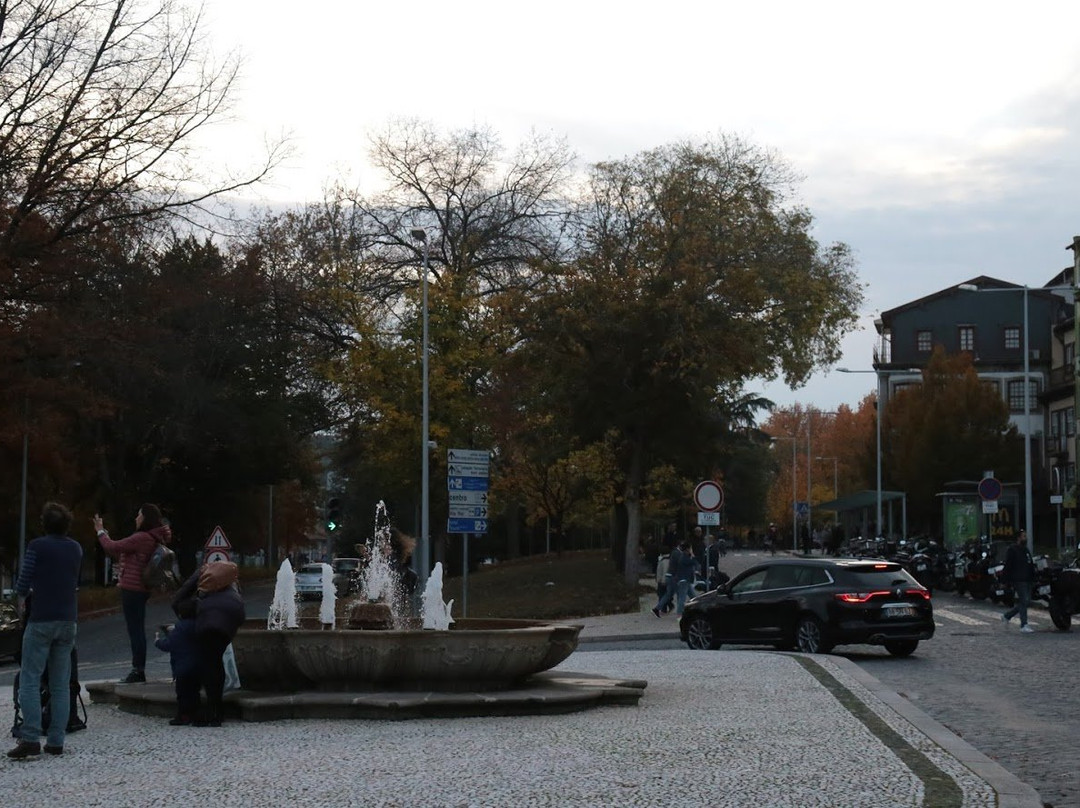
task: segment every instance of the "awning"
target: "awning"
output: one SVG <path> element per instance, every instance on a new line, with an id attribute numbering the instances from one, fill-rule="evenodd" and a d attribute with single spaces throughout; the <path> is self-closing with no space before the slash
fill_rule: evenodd
<path id="1" fill-rule="evenodd" d="M 876 507 L 878 494 L 877 490 L 864 490 L 828 501 L 814 504 L 812 509 L 840 512 L 859 510 L 872 507 Z M 904 492 L 882 490 L 880 495 L 883 503 L 902 499 L 906 496 Z"/>

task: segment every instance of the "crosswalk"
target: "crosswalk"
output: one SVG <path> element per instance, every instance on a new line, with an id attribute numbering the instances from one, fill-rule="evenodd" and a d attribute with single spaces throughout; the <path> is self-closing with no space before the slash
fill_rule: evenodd
<path id="1" fill-rule="evenodd" d="M 934 611 L 935 622 L 940 628 L 943 624 L 936 619 L 941 618 L 968 626 L 987 626 L 1001 623 L 1000 613 L 985 614 L 975 617 L 952 610 L 935 606 Z M 1029 618 L 1028 624 L 1033 628 L 1040 628 L 1041 622 Z"/>

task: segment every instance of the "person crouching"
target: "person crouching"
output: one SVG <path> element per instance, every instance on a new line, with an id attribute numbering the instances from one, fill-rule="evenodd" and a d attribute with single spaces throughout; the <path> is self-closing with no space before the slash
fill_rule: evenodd
<path id="1" fill-rule="evenodd" d="M 157 648 L 170 654 L 170 664 L 174 680 L 177 703 L 177 714 L 169 723 L 173 726 L 186 726 L 194 723 L 199 706 L 200 680 L 199 656 L 195 638 L 196 630 L 196 602 L 189 599 L 174 604 L 178 619 L 170 631 L 163 626 L 154 644 Z"/>

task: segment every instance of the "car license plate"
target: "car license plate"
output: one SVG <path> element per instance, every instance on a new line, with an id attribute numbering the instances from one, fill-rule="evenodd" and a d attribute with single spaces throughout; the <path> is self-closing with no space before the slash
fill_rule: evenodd
<path id="1" fill-rule="evenodd" d="M 914 617 L 917 613 L 914 607 L 904 604 L 887 604 L 883 606 L 883 616 L 887 618 Z"/>

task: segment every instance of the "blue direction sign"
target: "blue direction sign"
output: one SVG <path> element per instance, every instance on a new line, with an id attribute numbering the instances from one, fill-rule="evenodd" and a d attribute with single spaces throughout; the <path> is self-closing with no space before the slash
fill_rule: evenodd
<path id="1" fill-rule="evenodd" d="M 453 463 L 458 462 L 488 465 L 490 458 L 489 451 L 483 450 L 453 449 L 448 449 L 447 456 L 448 463 Z"/>
<path id="2" fill-rule="evenodd" d="M 486 533 L 487 529 L 488 521 L 485 519 L 449 518 L 447 530 L 451 533 Z"/>
<path id="3" fill-rule="evenodd" d="M 475 519 L 488 517 L 488 506 L 457 505 L 449 505 L 448 515 L 452 518 L 468 518 Z"/>
<path id="4" fill-rule="evenodd" d="M 462 463 L 449 463 L 447 469 L 448 476 L 489 477 L 489 466 L 476 464 Z"/>
<path id="5" fill-rule="evenodd" d="M 487 477 L 466 477 L 456 476 L 447 478 L 448 491 L 488 491 L 489 487 L 489 481 Z"/>
<path id="6" fill-rule="evenodd" d="M 458 505 L 466 505 L 479 506 L 488 504 L 488 491 L 454 490 L 450 490 L 448 494 L 448 501 L 451 507 Z"/>

